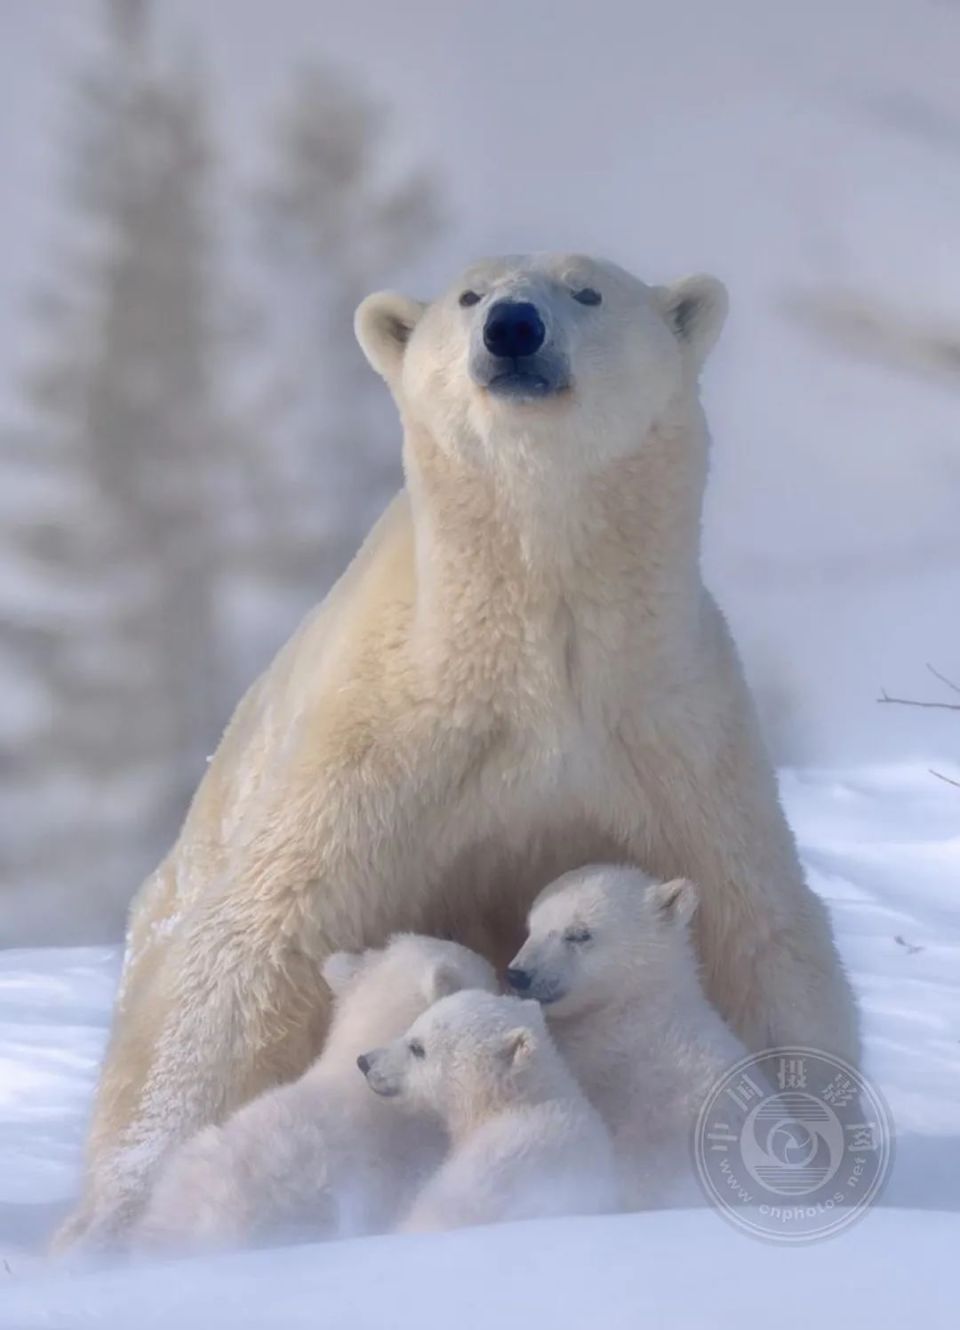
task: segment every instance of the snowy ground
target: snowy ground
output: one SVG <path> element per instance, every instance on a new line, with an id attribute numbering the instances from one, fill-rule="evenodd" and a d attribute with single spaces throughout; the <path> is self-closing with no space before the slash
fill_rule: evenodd
<path id="1" fill-rule="evenodd" d="M 476 1327 L 535 1320 L 554 1329 L 743 1326 L 759 1318 L 789 1329 L 829 1323 L 936 1330 L 957 1325 L 955 1263 L 960 1246 L 960 792 L 919 767 L 788 773 L 782 787 L 812 883 L 829 902 L 846 962 L 854 978 L 864 1015 L 868 1073 L 885 1095 L 898 1128 L 894 1169 L 881 1203 L 866 1218 L 836 1238 L 800 1249 L 769 1246 L 733 1230 L 710 1210 L 508 1226 L 432 1237 L 390 1238 L 160 1265 L 58 1272 L 40 1269 L 29 1249 L 41 1240 L 76 1186 L 79 1148 L 98 1058 L 101 1054 L 118 959 L 111 949 L 0 952 L 0 1253 L 0 1329 L 42 1327 L 267 1327 L 407 1327 Z"/>

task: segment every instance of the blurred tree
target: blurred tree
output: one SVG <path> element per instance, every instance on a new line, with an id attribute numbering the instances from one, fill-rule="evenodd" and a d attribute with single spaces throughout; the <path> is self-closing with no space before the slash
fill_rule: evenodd
<path id="1" fill-rule="evenodd" d="M 267 542 L 254 561 L 270 581 L 263 597 L 278 633 L 284 633 L 341 573 L 377 514 L 401 482 L 399 433 L 383 392 L 364 361 L 352 333 L 353 312 L 360 300 L 422 251 L 442 224 L 436 184 L 427 173 L 416 168 L 398 172 L 386 114 L 356 89 L 355 83 L 325 65 L 313 64 L 299 69 L 273 123 L 271 170 L 254 195 L 259 251 L 266 275 L 270 397 L 275 414 L 271 434 L 274 446 L 265 487 L 283 521 L 267 523 Z"/>
<path id="2" fill-rule="evenodd" d="M 910 375 L 938 380 L 956 387 L 960 384 L 960 327 L 894 306 L 879 299 L 846 290 L 815 290 L 790 294 L 782 303 L 786 312 L 814 335 L 826 339 L 846 353 Z"/>
<path id="3" fill-rule="evenodd" d="M 211 168 L 202 80 L 192 60 L 161 69 L 152 51 L 147 0 L 106 0 L 102 51 L 76 81 L 68 162 L 70 262 L 40 306 L 47 348 L 27 387 L 35 422 L 29 441 L 34 469 L 52 484 L 44 521 L 28 511 L 14 531 L 16 553 L 34 588 L 7 633 L 45 699 L 18 770 L 7 808 L 32 803 L 9 875 L 50 914 L 50 890 L 90 901 L 90 923 L 74 910 L 77 934 L 103 932 L 103 901 L 125 902 L 142 869 L 166 847 L 223 719 L 226 703 L 219 686 L 218 595 L 225 541 L 221 496 L 229 463 L 228 428 L 218 395 L 219 336 L 211 202 Z M 60 937 L 71 930 L 66 915 L 59 922 Z"/>
<path id="4" fill-rule="evenodd" d="M 0 759 L 0 815 L 6 826 L 0 942 L 88 939 L 120 932 L 123 909 L 143 873 L 166 850 L 236 694 L 341 571 L 400 478 L 396 423 L 352 336 L 353 307 L 423 246 L 439 222 L 435 187 L 422 172 L 391 174 L 384 116 L 334 72 L 315 66 L 299 74 L 276 121 L 270 177 L 253 196 L 262 283 L 243 339 L 218 266 L 230 251 L 217 231 L 203 79 L 195 60 L 159 60 L 147 0 L 100 0 L 104 23 L 99 52 L 75 80 L 68 153 L 67 262 L 38 301 L 41 353 L 26 385 L 31 427 L 0 436 L 5 474 L 16 483 L 11 510 L 0 597 L 17 588 L 0 628 L 0 683 L 16 717 L 0 740 L 18 748 L 17 761 Z"/>

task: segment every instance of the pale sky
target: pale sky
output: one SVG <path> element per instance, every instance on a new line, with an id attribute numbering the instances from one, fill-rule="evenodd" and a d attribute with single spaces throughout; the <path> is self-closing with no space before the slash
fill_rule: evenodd
<path id="1" fill-rule="evenodd" d="M 716 440 L 707 529 L 707 565 L 752 655 L 768 649 L 808 684 L 825 754 L 834 728 L 881 752 L 911 742 L 923 720 L 876 713 L 871 702 L 878 687 L 926 689 L 922 661 L 935 657 L 948 671 L 960 662 L 958 474 L 960 396 L 956 390 L 862 363 L 815 343 L 779 311 L 793 291 L 848 289 L 918 314 L 960 321 L 960 6 L 947 0 L 814 0 L 789 6 L 764 0 L 517 0 L 318 3 L 306 0 L 155 0 L 166 38 L 199 37 L 214 76 L 221 141 L 238 180 L 255 172 L 265 118 L 294 62 L 311 54 L 333 58 L 393 107 L 399 156 L 434 165 L 443 181 L 454 226 L 415 272 L 394 275 L 425 295 L 478 253 L 569 247 L 606 254 L 654 282 L 703 268 L 722 276 L 731 289 L 732 317 L 704 385 Z M 57 139 L 64 115 L 62 90 L 95 13 L 95 0 L 1 0 L 0 34 L 0 410 L 10 409 L 13 373 L 30 336 L 21 312 L 30 277 L 47 261 L 58 234 Z M 896 571 L 848 587 L 829 570 L 863 559 Z M 952 548 L 945 561 L 924 563 L 923 549 Z M 786 583 L 763 586 L 768 568 L 787 570 Z"/>

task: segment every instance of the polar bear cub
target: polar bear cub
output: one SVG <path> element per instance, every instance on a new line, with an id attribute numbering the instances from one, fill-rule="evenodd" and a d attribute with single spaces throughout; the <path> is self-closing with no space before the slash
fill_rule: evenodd
<path id="1" fill-rule="evenodd" d="M 330 1032 L 322 1055 L 298 1081 L 266 1092 L 238 1110 L 221 1126 L 208 1126 L 175 1150 L 160 1174 L 138 1231 L 137 1247 L 215 1247 L 232 1245 L 267 1235 L 289 1237 L 303 1231 L 315 1237 L 341 1237 L 387 1231 L 406 1208 L 422 1183 L 442 1161 L 447 1141 L 440 1125 L 412 1104 L 390 1105 L 370 1094 L 356 1068 L 357 1053 L 374 1043 L 394 1038 L 435 1001 L 464 987 L 497 991 L 496 973 L 483 958 L 456 943 L 406 933 L 393 938 L 384 949 L 331 954 L 322 971 L 335 997 Z"/>
<path id="2" fill-rule="evenodd" d="M 631 1209 L 696 1201 L 691 1162 L 692 1135 L 699 1110 L 715 1083 L 746 1051 L 703 994 L 689 927 L 698 900 L 694 885 L 681 879 L 660 884 L 632 867 L 591 866 L 564 875 L 545 888 L 535 900 L 528 917 L 529 937 L 506 972 L 511 989 L 540 1001 L 560 1051 L 611 1131 Z"/>
<path id="3" fill-rule="evenodd" d="M 452 1141 L 447 1159 L 419 1195 L 401 1228 L 405 1231 L 422 1231 L 527 1218 L 612 1211 L 622 1207 L 610 1137 L 557 1051 L 537 1003 L 480 992 L 463 992 L 443 999 L 416 1020 L 404 1036 L 357 1059 L 375 1094 L 418 1109 L 438 1112 Z"/>

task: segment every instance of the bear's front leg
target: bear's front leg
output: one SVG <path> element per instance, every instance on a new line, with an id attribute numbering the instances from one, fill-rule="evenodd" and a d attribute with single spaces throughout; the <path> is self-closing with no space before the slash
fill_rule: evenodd
<path id="1" fill-rule="evenodd" d="M 134 911 L 127 964 L 91 1125 L 86 1191 L 79 1211 L 61 1231 L 61 1247 L 87 1239 L 110 1242 L 125 1235 L 143 1207 L 158 1166 L 169 1149 L 208 1123 L 216 1123 L 265 1088 L 297 1078 L 322 1050 L 331 1003 L 321 967 L 331 951 L 380 945 L 395 931 L 443 932 L 436 906 L 443 865 L 455 861 L 471 832 L 468 822 L 448 812 L 477 748 L 471 734 L 448 739 L 432 717 L 405 707 L 402 731 L 366 691 L 358 701 L 344 692 L 309 716 L 302 716 L 266 781 L 240 812 L 230 812 L 227 842 L 212 860 L 203 859 L 201 837 L 209 833 L 209 819 L 190 819 L 161 880 L 152 884 Z M 205 868 L 183 901 L 176 884 L 198 860 Z"/>
<path id="2" fill-rule="evenodd" d="M 104 1248 L 121 1242 L 143 1208 L 157 1168 L 169 1149 L 206 1124 L 223 1120 L 231 1111 L 266 1088 L 299 1075 L 320 1051 L 331 1003 L 318 966 L 306 948 L 311 938 L 309 892 L 292 893 L 281 918 L 277 911 L 253 910 L 240 891 L 215 893 L 214 899 L 201 902 L 182 919 L 154 973 L 130 983 L 107 1055 L 92 1124 L 85 1193 L 80 1207 L 58 1233 L 53 1249 L 62 1250 L 79 1243 Z"/>
<path id="3" fill-rule="evenodd" d="M 776 784 L 745 699 L 717 724 L 703 722 L 695 741 L 680 745 L 674 740 L 685 737 L 682 723 L 674 727 L 669 745 L 634 751 L 632 765 L 639 776 L 654 770 L 658 780 L 644 787 L 652 812 L 651 824 L 631 839 L 630 854 L 646 870 L 665 877 L 687 876 L 699 886 L 700 904 L 693 922 L 707 995 L 749 1049 L 803 1045 L 837 1055 L 856 1065 L 860 1056 L 859 1022 L 853 995 L 836 949 L 826 908 L 805 882 L 794 840 L 780 805 Z"/>

